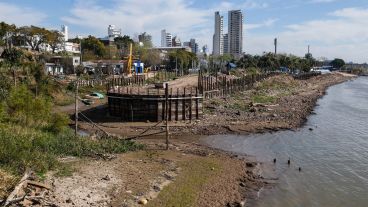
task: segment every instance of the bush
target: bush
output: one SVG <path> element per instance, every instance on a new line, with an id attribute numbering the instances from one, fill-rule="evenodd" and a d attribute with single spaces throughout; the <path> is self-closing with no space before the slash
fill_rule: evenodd
<path id="1" fill-rule="evenodd" d="M 43 123 L 48 121 L 50 117 L 51 106 L 51 102 L 43 96 L 34 97 L 31 91 L 26 88 L 25 84 L 20 86 L 12 89 L 7 101 L 8 110 L 9 114 L 13 121 L 29 126 L 33 124 L 36 126 Z"/>
<path id="2" fill-rule="evenodd" d="M 30 168 L 38 172 L 43 172 L 55 168 L 58 164 L 56 157 L 61 156 L 77 156 L 81 157 L 86 156 L 95 156 L 96 153 L 122 153 L 134 150 L 142 149 L 142 145 L 138 145 L 133 142 L 114 139 L 99 140 L 95 141 L 88 138 L 79 137 L 75 137 L 71 129 L 64 129 L 63 133 L 57 134 L 19 126 L 12 126 L 4 124 L 0 124 L 0 167 L 7 169 L 17 174 L 22 174 L 26 168 Z"/>
<path id="3" fill-rule="evenodd" d="M 62 132 L 65 131 L 68 126 L 69 122 L 69 118 L 66 114 L 60 113 L 57 113 L 53 114 L 50 122 L 51 122 L 50 126 L 49 127 L 50 131 L 51 131 L 57 134 Z"/>

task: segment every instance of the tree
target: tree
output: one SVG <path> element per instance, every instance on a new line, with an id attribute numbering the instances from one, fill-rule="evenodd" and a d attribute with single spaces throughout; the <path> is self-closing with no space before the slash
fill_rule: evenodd
<path id="1" fill-rule="evenodd" d="M 141 51 L 140 59 L 144 62 L 146 66 L 155 66 L 160 64 L 161 63 L 160 52 L 156 50 L 148 49 L 146 49 Z"/>
<path id="2" fill-rule="evenodd" d="M 121 51 L 121 55 L 127 55 L 129 50 L 130 44 L 133 44 L 134 46 L 134 42 L 133 39 L 130 38 L 130 36 L 125 35 L 122 37 L 117 37 L 114 39 L 114 43 L 116 44 L 118 49 Z"/>
<path id="3" fill-rule="evenodd" d="M 335 68 L 340 69 L 345 65 L 345 61 L 341 59 L 336 58 L 329 64 Z"/>
<path id="4" fill-rule="evenodd" d="M 14 86 L 16 86 L 16 79 L 17 81 L 16 73 L 17 67 L 20 66 L 21 62 L 21 59 L 23 55 L 23 53 L 21 50 L 13 48 L 9 49 L 5 49 L 2 55 L 1 56 L 4 60 L 4 64 L 9 67 L 9 71 L 11 71 L 13 76 Z"/>
<path id="5" fill-rule="evenodd" d="M 47 36 L 49 33 L 49 31 L 43 28 L 38 27 L 34 26 L 29 26 L 31 27 L 26 26 L 18 29 L 18 31 L 17 31 L 20 37 L 21 38 L 30 46 L 32 50 L 39 51 L 40 51 L 40 45 L 43 43 L 47 43 Z"/>
<path id="6" fill-rule="evenodd" d="M 95 37 L 90 35 L 91 36 L 87 36 L 89 37 L 82 40 L 82 45 L 83 53 L 85 53 L 85 50 L 90 52 L 99 58 L 102 58 L 106 53 L 106 49 L 104 45 L 100 40 Z"/>
<path id="7" fill-rule="evenodd" d="M 52 50 L 52 53 L 55 53 L 56 49 L 60 49 L 62 46 L 64 42 L 64 38 L 62 34 L 58 31 L 57 30 L 53 30 L 51 31 L 47 31 L 46 36 L 46 41 L 50 46 Z"/>

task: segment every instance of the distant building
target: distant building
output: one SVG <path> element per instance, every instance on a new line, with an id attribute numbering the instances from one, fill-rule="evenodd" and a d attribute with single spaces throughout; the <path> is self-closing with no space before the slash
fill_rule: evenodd
<path id="1" fill-rule="evenodd" d="M 54 56 L 46 60 L 45 67 L 45 73 L 49 75 L 64 75 L 71 74 L 75 73 L 75 68 L 79 65 L 81 64 L 79 56 Z"/>
<path id="2" fill-rule="evenodd" d="M 64 25 L 62 25 L 61 28 L 61 34 L 63 35 L 65 43 L 66 42 L 69 40 L 68 31 L 68 26 Z"/>
<path id="3" fill-rule="evenodd" d="M 122 33 L 121 30 L 122 29 L 118 29 L 114 26 L 116 25 L 109 25 L 108 28 L 108 38 L 113 41 L 115 39 L 113 38 L 120 37 Z"/>
<path id="4" fill-rule="evenodd" d="M 197 54 L 199 52 L 198 49 L 198 44 L 197 44 L 195 39 L 191 39 L 190 41 L 190 45 L 192 53 Z"/>
<path id="5" fill-rule="evenodd" d="M 225 34 L 223 37 L 224 52 L 224 54 L 229 54 L 229 41 L 228 34 Z"/>
<path id="6" fill-rule="evenodd" d="M 143 43 L 144 44 L 149 45 L 147 46 L 152 46 L 152 36 L 148 34 L 145 32 L 141 33 L 143 34 L 138 35 L 138 41 Z"/>
<path id="7" fill-rule="evenodd" d="M 213 55 L 222 55 L 223 53 L 223 15 L 222 17 L 218 11 L 216 12 L 215 13 L 215 29 L 213 37 Z"/>
<path id="8" fill-rule="evenodd" d="M 176 35 L 172 40 L 172 46 L 175 47 L 181 47 L 182 45 L 180 38 L 179 39 Z"/>
<path id="9" fill-rule="evenodd" d="M 161 31 L 161 47 L 171 47 L 173 46 L 172 41 L 172 36 L 169 32 L 168 34 L 165 29 Z"/>
<path id="10" fill-rule="evenodd" d="M 229 54 L 231 54 L 235 56 L 236 57 L 240 57 L 243 51 L 242 52 L 243 38 L 243 15 L 241 10 L 233 10 L 228 12 L 228 44 L 229 42 L 228 48 Z"/>

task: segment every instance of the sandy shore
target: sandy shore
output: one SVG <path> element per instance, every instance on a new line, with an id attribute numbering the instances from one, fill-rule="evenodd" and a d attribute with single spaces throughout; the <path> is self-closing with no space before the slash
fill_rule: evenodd
<path id="1" fill-rule="evenodd" d="M 206 147 L 199 144 L 199 137 L 204 135 L 225 134 L 239 134 L 258 133 L 282 130 L 294 129 L 304 124 L 306 119 L 312 112 L 317 100 L 323 95 L 328 87 L 354 78 L 355 77 L 336 73 L 311 78 L 308 80 L 297 81 L 288 76 L 280 76 L 274 77 L 257 84 L 255 88 L 226 98 L 217 98 L 205 101 L 204 106 L 205 113 L 203 120 L 190 123 L 176 122 L 170 123 L 171 136 L 170 151 L 164 150 L 164 138 L 151 136 L 137 140 L 146 145 L 147 149 L 143 151 L 124 154 L 110 161 L 98 160 L 84 160 L 74 159 L 66 162 L 75 168 L 72 176 L 58 177 L 49 174 L 48 180 L 54 187 L 52 202 L 60 206 L 135 206 L 139 206 L 139 201 L 143 199 L 148 201 L 148 206 L 180 206 L 179 203 L 188 202 L 186 206 L 242 206 L 250 199 L 255 198 L 257 190 L 274 182 L 263 178 L 258 174 L 260 163 L 251 162 L 249 158 L 228 153 Z M 106 108 L 101 107 L 85 112 L 107 132 L 122 136 L 135 136 L 154 124 L 150 123 L 121 123 L 112 118 L 106 119 Z M 257 103 L 252 98 L 261 91 L 264 97 L 273 97 L 269 103 Z M 89 132 L 95 130 L 86 123 L 82 123 L 81 127 Z M 162 131 L 162 126 L 154 127 L 151 133 Z"/>

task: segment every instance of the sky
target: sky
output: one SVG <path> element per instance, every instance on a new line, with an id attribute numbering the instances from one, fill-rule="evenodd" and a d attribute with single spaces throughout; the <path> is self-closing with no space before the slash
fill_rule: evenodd
<path id="1" fill-rule="evenodd" d="M 273 42 L 274 38 L 278 38 L 278 52 L 303 56 L 306 52 L 309 44 L 314 58 L 341 58 L 348 62 L 364 63 L 368 61 L 368 0 L 231 0 L 103 0 L 0 0 L 0 21 L 17 24 L 17 26 L 32 25 L 40 26 L 50 29 L 59 29 L 61 25 L 67 25 L 69 29 L 69 37 L 93 35 L 99 37 L 106 37 L 108 24 L 113 24 L 122 29 L 123 34 L 135 37 L 142 32 L 146 32 L 152 35 L 154 45 L 160 46 L 160 31 L 164 29 L 180 38 L 182 42 L 187 41 L 191 38 L 195 38 L 200 46 L 208 45 L 209 51 L 212 51 L 212 39 L 214 31 L 214 12 L 219 11 L 224 17 L 224 31 L 227 32 L 227 14 L 229 10 L 238 9 L 242 10 L 244 15 L 244 52 L 251 54 L 260 54 L 274 50 Z"/>

